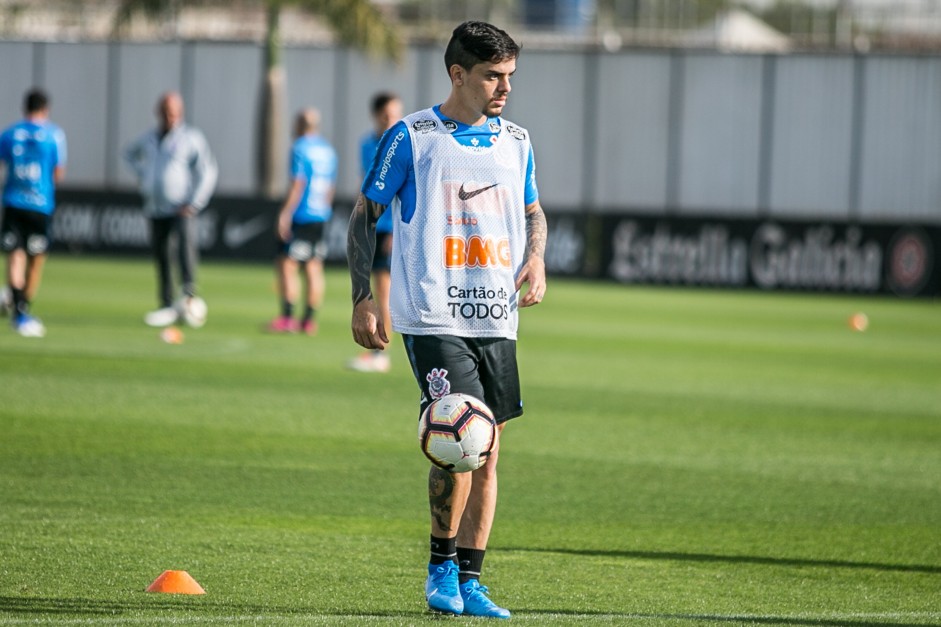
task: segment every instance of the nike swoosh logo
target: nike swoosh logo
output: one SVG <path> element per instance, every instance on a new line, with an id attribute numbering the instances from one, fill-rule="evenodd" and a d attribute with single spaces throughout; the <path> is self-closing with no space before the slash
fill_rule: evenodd
<path id="1" fill-rule="evenodd" d="M 236 249 L 241 247 L 246 243 L 270 228 L 270 221 L 269 216 L 261 215 L 242 223 L 226 222 L 223 231 L 223 239 L 226 246 L 232 249 Z"/>
<path id="2" fill-rule="evenodd" d="M 492 185 L 475 190 L 471 191 L 465 191 L 463 183 L 458 193 L 458 196 L 461 200 L 466 201 L 484 192 L 497 186 L 499 184 L 492 184 Z"/>

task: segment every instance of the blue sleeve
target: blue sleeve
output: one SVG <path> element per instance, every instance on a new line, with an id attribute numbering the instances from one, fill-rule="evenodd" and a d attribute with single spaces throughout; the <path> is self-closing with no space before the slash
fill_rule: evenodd
<path id="1" fill-rule="evenodd" d="M 309 171 L 311 180 L 319 178 L 327 180 L 332 184 L 336 182 L 338 167 L 338 159 L 336 151 L 331 144 L 325 140 L 321 139 L 312 148 L 308 148 L 307 157 Z"/>
<path id="2" fill-rule="evenodd" d="M 291 167 L 290 174 L 292 181 L 300 178 L 309 179 L 309 175 L 306 166 L 306 160 L 302 150 L 301 151 L 296 143 L 292 148 L 291 159 Z"/>
<path id="3" fill-rule="evenodd" d="M 526 175 L 526 179 L 524 183 L 524 203 L 527 206 L 537 201 L 539 197 L 535 174 L 535 164 L 533 151 L 531 145 L 527 162 Z"/>
<path id="4" fill-rule="evenodd" d="M 409 170 L 412 166 L 412 147 L 405 122 L 399 121 L 383 135 L 372 161 L 371 166 L 364 180 L 361 190 L 366 197 L 382 205 L 389 205 L 407 182 Z"/>
<path id="5" fill-rule="evenodd" d="M 64 132 L 60 127 L 55 127 L 54 134 L 57 152 L 57 157 L 56 166 L 65 166 L 68 158 L 67 143 L 66 137 Z"/>

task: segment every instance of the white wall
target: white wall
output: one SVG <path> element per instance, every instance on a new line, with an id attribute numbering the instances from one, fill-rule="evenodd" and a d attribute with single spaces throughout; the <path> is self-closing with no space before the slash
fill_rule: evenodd
<path id="1" fill-rule="evenodd" d="M 692 50 L 625 50 L 618 53 L 529 50 L 524 43 L 506 116 L 532 131 L 542 202 L 549 212 L 627 212 L 652 214 L 853 219 L 941 222 L 941 56 L 819 55 L 734 55 Z M 0 42 L 0 123 L 9 124 L 19 117 L 23 93 L 32 85 L 45 86 L 53 99 L 53 119 L 65 128 L 71 145 L 67 184 L 77 187 L 131 189 L 134 183 L 117 156 L 123 144 L 153 124 L 157 96 L 169 88 L 183 91 L 189 121 L 204 130 L 220 162 L 220 192 L 252 196 L 256 183 L 256 153 L 263 59 L 259 44 L 182 42 L 138 44 Z M 340 153 L 339 196 L 347 200 L 359 189 L 358 138 L 369 128 L 368 99 L 381 88 L 397 91 L 410 111 L 442 102 L 449 88 L 439 44 L 409 48 L 401 65 L 369 60 L 347 49 L 290 47 L 283 51 L 288 87 L 284 141 L 289 146 L 290 120 L 299 108 L 313 104 L 323 112 L 324 132 Z"/>

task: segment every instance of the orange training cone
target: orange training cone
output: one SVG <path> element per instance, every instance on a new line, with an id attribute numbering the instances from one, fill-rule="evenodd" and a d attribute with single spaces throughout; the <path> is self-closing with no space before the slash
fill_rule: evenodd
<path id="1" fill-rule="evenodd" d="M 168 593 L 175 594 L 205 594 L 205 590 L 185 571 L 167 570 L 162 573 L 146 590 L 146 592 Z"/>

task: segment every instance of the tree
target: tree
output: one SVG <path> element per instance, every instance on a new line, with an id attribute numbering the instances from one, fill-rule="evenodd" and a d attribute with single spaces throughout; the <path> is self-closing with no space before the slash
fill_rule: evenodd
<path id="1" fill-rule="evenodd" d="M 262 88 L 259 142 L 256 158 L 259 192 L 268 197 L 276 197 L 281 193 L 286 179 L 284 133 L 285 126 L 284 111 L 286 100 L 286 76 L 281 60 L 280 21 L 282 7 L 292 5 L 323 17 L 341 43 L 362 51 L 373 57 L 385 57 L 399 62 L 402 52 L 402 45 L 391 24 L 369 0 L 255 0 L 265 13 L 266 23 L 264 54 L 266 71 Z M 185 6 L 224 6 L 230 4 L 214 0 L 121 0 L 115 16 L 114 32 L 119 35 L 134 16 L 140 14 L 151 20 L 163 18 L 175 21 Z"/>

